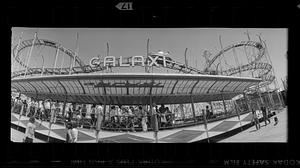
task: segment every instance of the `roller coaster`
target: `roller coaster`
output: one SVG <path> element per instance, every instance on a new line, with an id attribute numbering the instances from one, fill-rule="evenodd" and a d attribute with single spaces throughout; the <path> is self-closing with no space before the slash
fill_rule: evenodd
<path id="1" fill-rule="evenodd" d="M 187 65 L 187 63 L 181 63 L 174 60 L 169 56 L 169 53 L 160 52 L 156 53 L 148 53 L 148 56 L 154 57 L 158 56 L 157 63 L 162 65 L 162 55 L 166 56 L 166 66 L 162 67 L 174 70 L 183 73 L 202 74 L 221 75 L 230 76 L 238 74 L 242 72 L 251 71 L 259 71 L 259 75 L 255 76 L 255 78 L 259 78 L 263 80 L 258 87 L 262 87 L 270 84 L 276 78 L 271 73 L 272 65 L 268 63 L 260 62 L 262 58 L 266 53 L 266 44 L 262 41 L 258 42 L 248 40 L 250 41 L 242 41 L 238 43 L 232 44 L 226 47 L 220 51 L 209 60 L 207 66 L 202 70 Z M 34 39 L 25 40 L 14 46 L 12 50 L 13 57 L 18 64 L 25 69 L 13 72 L 11 78 L 13 78 L 26 75 L 30 76 L 42 74 L 45 75 L 64 75 L 69 74 L 90 73 L 107 70 L 107 66 L 102 63 L 97 66 L 93 66 L 85 64 L 77 55 L 74 51 L 65 47 L 61 44 L 57 42 L 45 39 L 39 39 Z M 25 62 L 20 60 L 20 54 L 27 48 L 33 47 L 34 46 L 44 46 L 56 49 L 62 52 L 68 56 L 75 62 L 74 66 L 57 68 L 51 68 L 37 67 L 39 68 L 28 67 Z M 239 47 L 251 47 L 257 49 L 258 53 L 254 55 L 254 59 L 246 64 L 224 69 L 221 71 L 217 69 L 211 70 L 217 59 L 223 56 L 225 53 Z M 130 62 L 131 57 L 129 57 L 124 63 Z"/>

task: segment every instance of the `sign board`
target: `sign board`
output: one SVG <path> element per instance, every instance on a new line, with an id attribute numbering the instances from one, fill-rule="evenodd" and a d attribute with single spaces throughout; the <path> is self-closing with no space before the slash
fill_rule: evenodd
<path id="1" fill-rule="evenodd" d="M 120 10 L 133 10 L 132 6 L 132 2 L 121 2 L 117 4 L 116 7 L 117 8 Z"/>
<path id="2" fill-rule="evenodd" d="M 92 58 L 90 61 L 90 66 L 93 67 L 102 65 L 103 66 L 122 67 L 127 67 L 132 66 L 132 67 L 137 65 L 142 66 L 160 66 L 166 67 L 168 63 L 170 63 L 172 62 L 171 58 L 159 55 L 148 55 L 148 57 L 139 56 L 135 56 L 127 58 L 125 58 L 126 60 L 124 61 L 122 56 L 121 55 L 118 59 L 114 56 L 107 56 L 103 58 L 103 60 L 97 57 Z"/>

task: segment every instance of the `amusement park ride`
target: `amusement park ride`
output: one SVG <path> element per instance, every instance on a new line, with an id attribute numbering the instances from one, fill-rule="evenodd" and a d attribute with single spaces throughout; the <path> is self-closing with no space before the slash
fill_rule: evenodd
<path id="1" fill-rule="evenodd" d="M 11 81 L 12 94 L 17 91 L 19 95 L 23 94 L 39 104 L 45 100 L 50 100 L 50 104 L 55 101 L 63 103 L 62 110 L 62 116 L 64 116 L 67 104 L 103 105 L 104 116 L 109 114 L 112 106 L 142 106 L 146 109 L 152 109 L 153 104 L 165 105 L 169 106 L 172 113 L 172 123 L 161 129 L 171 129 L 203 124 L 207 126 L 205 115 L 210 115 L 208 123 L 226 119 L 237 115 L 241 126 L 240 116 L 249 113 L 252 109 L 259 110 L 262 104 L 272 109 L 284 106 L 282 100 L 277 91 L 277 83 L 271 61 L 268 52 L 266 42 L 259 36 L 259 41 L 251 40 L 248 33 L 248 40 L 232 44 L 224 48 L 219 37 L 221 50 L 213 54 L 206 49 L 203 54 L 205 65 L 203 69 L 199 69 L 188 64 L 187 57 L 187 47 L 184 53 L 184 63 L 176 61 L 169 52 L 160 51 L 152 53 L 149 49 L 149 39 L 147 40 L 146 55 L 141 55 L 123 58 L 122 56 L 109 56 L 109 46 L 107 42 L 107 51 L 104 57 L 98 56 L 91 59 L 88 65 L 78 57 L 78 35 L 77 33 L 76 52 L 69 49 L 57 42 L 46 39 L 39 39 L 36 32 L 34 39 L 24 40 L 20 37 L 17 44 L 12 47 L 12 66 Z M 129 73 L 118 73 L 123 67 L 130 69 L 138 67 L 139 72 Z M 119 130 L 121 126 L 112 126 L 109 120 L 107 125 L 100 127 L 109 130 Z M 209 111 L 207 103 L 210 103 L 211 113 L 205 114 L 203 105 L 207 105 L 205 110 Z M 128 131 L 129 127 L 123 125 L 122 130 Z M 50 50 L 41 54 L 45 48 Z M 126 122 L 133 122 L 127 117 Z M 41 57 L 42 63 L 37 62 Z M 165 69 L 169 73 L 162 73 Z M 102 121 L 107 121 L 105 116 Z M 274 90 L 277 95 L 273 96 Z M 44 58 L 48 59 L 47 63 Z"/>
<path id="2" fill-rule="evenodd" d="M 274 75 L 274 72 L 270 58 L 268 54 L 266 43 L 259 36 L 259 41 L 251 41 L 247 31 L 248 40 L 229 45 L 223 49 L 220 36 L 220 40 L 221 50 L 212 56 L 212 54 L 207 50 L 205 50 L 203 56 L 206 60 L 206 64 L 203 70 L 198 69 L 187 64 L 186 54 L 187 47 L 185 51 L 185 63 L 178 62 L 172 59 L 169 52 L 165 52 L 161 51 L 157 52 L 149 52 L 149 38 L 147 41 L 147 57 L 137 56 L 126 58 L 121 57 L 117 58 L 108 55 L 102 59 L 99 57 L 95 57 L 91 60 L 89 65 L 84 63 L 79 57 L 77 53 L 57 42 L 45 39 L 39 39 L 36 34 L 35 37 L 36 38 L 22 41 L 22 37 L 20 37 L 17 45 L 13 46 L 12 53 L 14 61 L 12 62 L 12 66 L 19 70 L 12 72 L 12 79 L 21 76 L 38 76 L 42 75 L 46 76 L 53 75 L 61 75 L 82 74 L 99 72 L 103 72 L 114 67 L 139 65 L 144 66 L 146 72 L 150 72 L 150 67 L 161 67 L 177 71 L 178 73 L 215 75 L 249 77 L 258 78 L 262 80 L 258 86 L 254 86 L 248 89 L 248 93 L 252 93 L 261 90 L 267 91 L 270 90 L 270 85 L 275 84 L 275 90 L 277 87 L 277 82 Z M 53 67 L 44 67 L 44 58 L 42 54 L 43 62 L 42 67 L 29 67 L 28 65 L 34 46 L 38 47 L 39 46 L 48 47 L 56 50 L 55 53 L 55 61 Z M 57 65 L 57 59 L 59 55 L 59 51 L 70 58 L 70 62 L 69 67 L 62 67 L 63 62 L 59 68 Z M 233 50 L 233 56 L 230 61 L 235 60 L 235 65 L 229 66 L 224 55 Z M 236 50 L 243 49 L 247 62 L 243 63 L 238 59 L 242 55 L 237 55 Z M 19 58 L 23 56 L 26 49 L 27 49 L 27 62 L 23 61 Z M 223 64 L 221 60 L 223 57 Z"/>

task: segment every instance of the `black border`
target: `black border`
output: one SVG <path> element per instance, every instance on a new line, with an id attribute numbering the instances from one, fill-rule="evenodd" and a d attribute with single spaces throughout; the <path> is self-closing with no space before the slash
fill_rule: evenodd
<path id="1" fill-rule="evenodd" d="M 70 2 L 54 1 L 11 1 L 7 2 L 4 14 L 6 40 L 2 40 L 6 45 L 2 59 L 8 59 L 2 62 L 9 67 L 2 66 L 2 78 L 8 77 L 2 81 L 2 86 L 8 95 L 2 97 L 2 110 L 2 129 L 7 131 L 7 135 L 1 138 L 5 150 L 0 163 L 9 167 L 28 166 L 45 166 L 63 167 L 72 166 L 108 167 L 112 166 L 125 167 L 155 167 L 159 166 L 166 167 L 185 167 L 189 166 L 202 167 L 235 167 L 235 164 L 225 165 L 224 160 L 238 160 L 242 161 L 261 160 L 300 160 L 297 144 L 298 126 L 298 113 L 296 105 L 298 88 L 293 85 L 298 84 L 297 77 L 297 63 L 299 30 L 300 10 L 296 7 L 300 2 L 285 2 L 252 0 L 242 1 L 204 1 L 187 0 L 179 2 L 169 1 L 148 1 L 144 2 L 132 0 L 134 11 L 119 11 L 114 6 L 120 1 L 104 1 L 86 2 L 78 0 Z M 10 120 L 9 107 L 10 85 L 10 75 L 10 53 L 11 27 L 113 27 L 215 27 L 243 28 L 288 28 L 288 69 L 289 77 L 288 81 L 289 89 L 293 91 L 288 93 L 288 139 L 289 143 L 244 143 L 210 144 L 203 143 L 195 144 L 19 144 L 10 142 Z M 238 165 L 244 167 L 247 165 Z"/>

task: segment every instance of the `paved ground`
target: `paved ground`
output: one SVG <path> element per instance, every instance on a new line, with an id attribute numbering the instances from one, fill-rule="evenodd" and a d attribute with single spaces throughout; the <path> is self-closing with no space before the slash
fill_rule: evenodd
<path id="1" fill-rule="evenodd" d="M 212 122 L 207 125 L 208 132 L 207 134 L 203 124 L 199 125 L 168 130 L 159 131 L 158 138 L 160 143 L 186 143 L 198 141 L 206 139 L 207 136 L 212 137 L 240 127 L 240 126 L 249 124 L 252 118 L 252 114 L 246 113 L 240 116 L 240 122 L 237 116 L 223 120 Z M 271 117 L 272 123 L 266 126 L 261 122 L 262 128 L 257 131 L 254 126 L 242 132 L 227 139 L 218 142 L 287 142 L 287 118 L 286 109 L 277 114 L 280 121 L 278 125 L 274 126 L 274 121 Z M 155 142 L 152 131 L 146 132 L 121 132 L 101 131 L 99 136 L 104 142 L 123 143 L 151 143 Z M 53 124 L 49 129 L 49 123 L 36 120 L 36 132 L 40 134 L 53 137 L 53 138 L 65 141 L 66 133 L 66 128 L 61 125 Z M 95 143 L 95 134 L 94 130 L 79 128 L 78 143 Z M 28 122 L 28 117 L 23 116 L 20 118 L 18 114 L 11 113 L 11 124 L 25 128 Z M 18 130 L 11 129 L 11 139 L 15 142 L 22 142 L 25 134 L 17 131 Z M 39 140 L 35 139 L 34 142 L 44 142 Z M 262 114 L 257 116 L 262 117 Z"/>
<path id="2" fill-rule="evenodd" d="M 287 142 L 287 109 L 283 109 L 282 111 L 277 112 L 277 116 L 279 120 L 279 122 L 277 125 L 273 125 L 275 124 L 274 119 L 274 117 L 271 117 L 271 123 L 265 126 L 265 123 L 263 122 L 260 123 L 262 129 L 256 130 L 255 126 L 250 127 L 250 128 L 239 133 L 233 136 L 218 142 Z"/>
<path id="3" fill-rule="evenodd" d="M 11 141 L 14 142 L 23 142 L 23 140 L 25 136 L 25 134 L 12 128 L 11 129 Z M 43 143 L 45 142 L 38 139 L 37 140 L 35 137 L 34 142 L 39 143 Z"/>
<path id="4" fill-rule="evenodd" d="M 223 120 L 208 123 L 207 127 L 208 129 L 208 133 L 204 133 L 206 132 L 203 124 L 198 125 L 172 129 L 159 131 L 158 135 L 158 139 L 159 143 L 187 143 L 202 140 L 207 138 L 207 136 L 212 137 L 223 133 L 249 123 L 248 121 L 239 122 L 238 117 L 234 115 L 234 117 Z M 99 136 L 104 142 L 125 143 L 151 143 L 155 142 L 152 131 L 142 132 L 120 132 L 104 131 L 99 132 Z M 65 141 L 66 133 L 66 129 L 63 125 L 53 124 L 50 129 L 49 123 L 44 121 L 36 120 L 36 132 L 43 135 L 49 136 L 49 135 L 53 138 L 60 140 Z M 93 130 L 83 128 L 79 128 L 78 143 L 95 143 L 95 131 Z M 24 116 L 20 117 L 18 114 L 12 113 L 11 116 L 11 124 L 24 128 L 25 128 L 28 123 L 29 118 Z M 246 113 L 241 116 L 241 120 L 242 119 L 250 115 Z M 18 140 L 18 141 L 22 141 L 22 138 Z"/>

